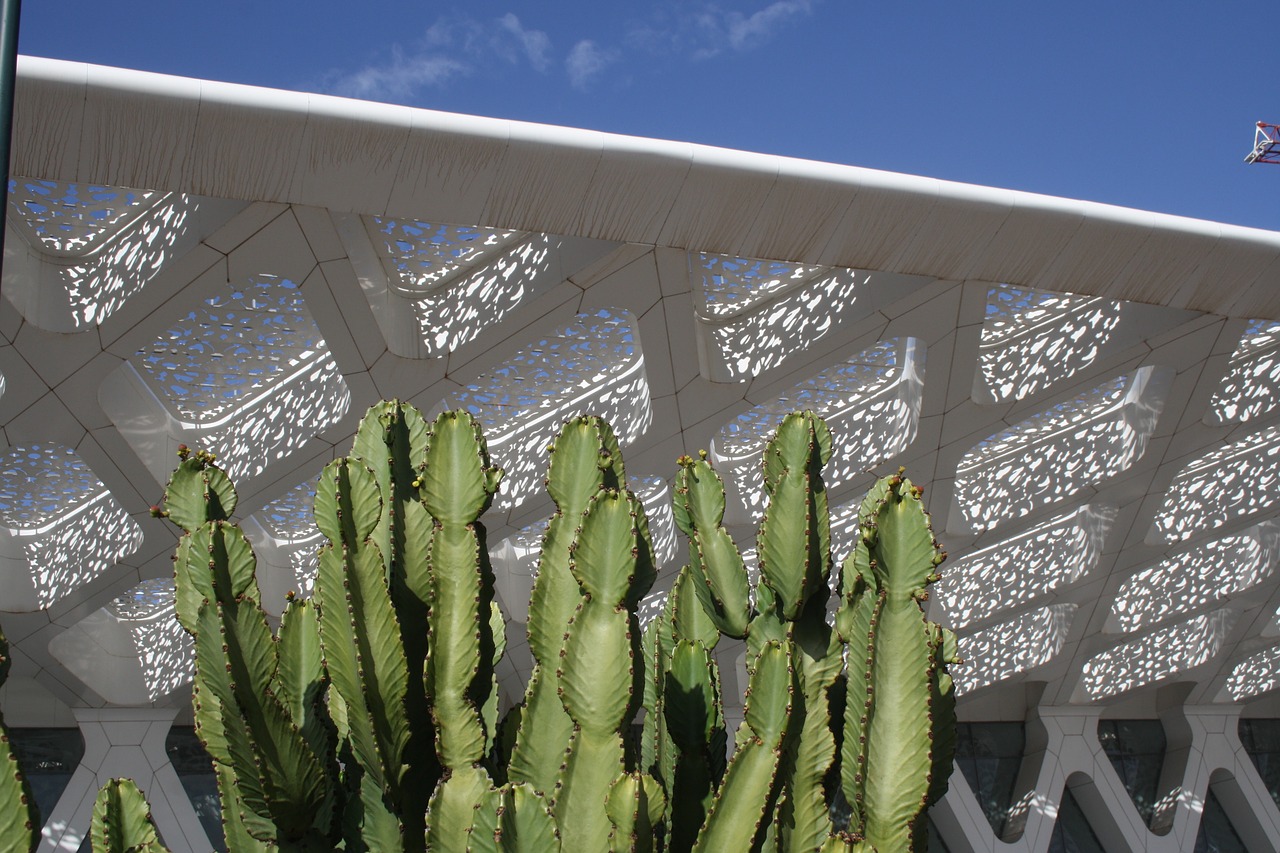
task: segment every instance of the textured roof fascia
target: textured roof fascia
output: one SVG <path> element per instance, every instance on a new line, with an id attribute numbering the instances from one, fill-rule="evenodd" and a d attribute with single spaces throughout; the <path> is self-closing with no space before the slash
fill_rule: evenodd
<path id="1" fill-rule="evenodd" d="M 421 219 L 555 233 L 732 254 L 960 279 L 977 278 L 1239 316 L 1280 319 L 1280 289 L 1269 285 L 1280 273 L 1280 233 L 1072 200 L 859 168 L 701 146 L 176 77 L 24 56 L 20 59 L 12 159 L 15 174 L 314 206 L 368 214 L 410 215 Z"/>

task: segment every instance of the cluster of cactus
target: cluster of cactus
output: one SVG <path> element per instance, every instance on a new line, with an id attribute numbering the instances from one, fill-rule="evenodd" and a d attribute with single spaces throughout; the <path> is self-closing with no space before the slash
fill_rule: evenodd
<path id="1" fill-rule="evenodd" d="M 921 604 L 942 558 L 916 488 L 900 476 L 878 482 L 862 505 L 856 549 L 833 575 L 823 466 L 831 455 L 831 434 L 812 412 L 787 415 L 764 454 L 764 481 L 769 500 L 757 540 L 760 578 L 753 588 L 743 557 L 724 526 L 724 487 L 707 459 L 680 458 L 673 515 L 689 542 L 689 561 L 676 578 L 661 613 L 642 634 L 636 611 L 657 577 L 644 509 L 626 485 L 622 456 L 609 424 L 588 416 L 566 422 L 551 448 L 546 486 L 557 508 L 544 536 L 527 622 L 533 669 L 524 700 L 500 719 L 495 669 L 506 646 L 481 517 L 500 484 L 479 427 L 466 412 L 445 412 L 430 423 L 413 407 L 394 401 L 373 406 L 359 428 L 351 454 L 326 466 L 316 491 L 315 520 L 324 536 L 314 600 L 290 599 L 274 635 L 256 585 L 253 551 L 231 517 L 237 500 L 234 487 L 209 454 L 182 451 L 161 512 L 185 530 L 175 556 L 177 617 L 195 639 L 194 713 L 198 733 L 214 762 L 230 850 L 525 851 L 924 850 L 926 809 L 945 792 L 953 757 L 954 707 L 947 667 L 955 658 L 952 635 L 926 620 Z M 730 761 L 715 648 L 722 635 L 745 640 L 749 682 Z M 145 832 L 133 791 L 103 792 L 103 826 L 139 828 L 139 849 L 162 850 Z"/>

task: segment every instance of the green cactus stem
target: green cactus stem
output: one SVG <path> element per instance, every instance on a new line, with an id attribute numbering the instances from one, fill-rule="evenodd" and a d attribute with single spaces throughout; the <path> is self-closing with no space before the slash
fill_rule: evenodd
<path id="1" fill-rule="evenodd" d="M 680 458 L 673 504 L 675 523 L 690 540 L 691 571 L 700 582 L 695 587 L 707 611 L 721 632 L 731 637 L 742 638 L 746 636 L 751 615 L 749 582 L 742 556 L 722 523 L 725 510 L 725 494 L 722 481 L 705 458 L 697 460 L 685 456 Z"/>
<path id="2" fill-rule="evenodd" d="M 34 800 L 29 786 L 17 763 L 3 720 L 0 715 L 0 839 L 5 839 L 12 851 L 34 851 L 39 839 L 40 823 Z M 5 681 L 11 666 L 8 642 L 0 629 L 0 687 Z"/>
<path id="3" fill-rule="evenodd" d="M 129 779 L 112 779 L 101 788 L 96 798 L 92 814 L 91 836 L 94 853 L 168 853 L 168 849 L 160 843 L 147 802 L 135 783 Z"/>

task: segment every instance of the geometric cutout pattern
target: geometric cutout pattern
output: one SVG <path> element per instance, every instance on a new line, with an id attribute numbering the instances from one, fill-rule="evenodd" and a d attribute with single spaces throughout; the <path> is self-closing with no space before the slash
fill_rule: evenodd
<path id="1" fill-rule="evenodd" d="M 209 298 L 182 318 L 148 348 L 138 353 L 137 366 L 179 427 L 193 435 L 191 443 L 215 451 L 233 479 L 255 475 L 343 417 L 350 405 L 349 391 L 294 282 L 272 276 L 261 275 L 244 284 Z"/>
<path id="2" fill-rule="evenodd" d="M 1217 655 L 1234 621 L 1234 612 L 1224 609 L 1197 616 L 1116 646 L 1090 659 L 1083 667 L 1083 683 L 1090 699 L 1099 700 L 1174 676 L 1205 663 Z"/>
<path id="3" fill-rule="evenodd" d="M 489 453 L 505 473 L 494 506 L 505 510 L 522 504 L 541 487 L 545 465 L 545 451 L 568 416 L 588 411 L 610 421 L 623 448 L 640 437 L 653 422 L 648 386 L 635 316 L 624 310 L 601 308 L 578 316 L 539 338 L 493 370 L 482 375 L 450 399 L 451 405 L 468 410 L 484 427 Z"/>
<path id="4" fill-rule="evenodd" d="M 1171 616 L 1191 611 L 1244 591 L 1262 581 L 1274 570 L 1277 551 L 1277 531 L 1273 523 L 1257 526 L 1244 535 L 1230 536 L 1205 543 L 1138 572 L 1123 584 L 1117 594 L 1109 623 L 1116 631 L 1129 632 L 1141 629 Z"/>
<path id="5" fill-rule="evenodd" d="M 958 463 L 956 478 L 956 502 L 962 529 L 983 531 L 1057 502 L 1129 468 L 1142 456 L 1163 404 L 1162 393 L 1155 390 L 1155 370 L 1145 366 L 1131 374 L 1115 378 L 1082 395 L 1050 407 L 976 444 Z"/>
<path id="6" fill-rule="evenodd" d="M 1023 400 L 1088 367 L 1107 343 L 1120 321 L 1120 304 L 1094 297 L 1084 297 L 999 285 L 990 290 L 979 350 L 979 379 L 984 387 L 982 401 L 991 403 Z"/>
<path id="7" fill-rule="evenodd" d="M 1221 387 L 1215 392 L 1205 419 L 1207 423 L 1218 424 L 1248 421 L 1271 412 L 1280 400 L 1280 323 L 1258 320 L 1251 320 L 1229 362 L 1228 373 Z"/>
<path id="8" fill-rule="evenodd" d="M 957 694 L 963 694 L 999 682 L 1047 663 L 1062 649 L 1076 612 L 1075 604 L 1057 604 L 1033 610 L 1013 619 L 959 638 L 959 651 L 966 665 L 956 668 L 954 678 Z"/>
<path id="9" fill-rule="evenodd" d="M 730 522 L 760 518 L 765 502 L 760 459 L 767 442 L 787 412 L 810 409 L 825 419 L 832 434 L 833 454 L 822 475 L 828 489 L 836 490 L 871 467 L 903 451 L 915 439 L 924 377 L 925 348 L 917 338 L 888 339 L 754 407 L 725 424 L 711 444 L 711 458 L 736 500 L 738 511 L 730 514 Z"/>
<path id="10" fill-rule="evenodd" d="M 1087 505 L 1034 527 L 1022 534 L 973 553 L 941 568 L 942 579 L 936 588 L 937 601 L 945 616 L 943 622 L 954 630 L 992 617 L 1008 609 L 1033 601 L 1081 578 L 1097 564 L 1114 512 Z"/>
<path id="11" fill-rule="evenodd" d="M 1280 427 L 1273 426 L 1198 457 L 1182 468 L 1169 487 L 1162 509 L 1157 514 L 1147 541 L 1154 543 L 1170 543 L 1184 540 L 1198 533 L 1214 530 L 1229 522 L 1255 515 L 1270 509 L 1280 498 Z"/>
<path id="12" fill-rule="evenodd" d="M 73 450 L 48 443 L 12 448 L 0 456 L 0 600 L 5 611 L 31 611 L 49 607 L 107 570 L 117 561 L 136 552 L 142 543 L 142 530 Z"/>

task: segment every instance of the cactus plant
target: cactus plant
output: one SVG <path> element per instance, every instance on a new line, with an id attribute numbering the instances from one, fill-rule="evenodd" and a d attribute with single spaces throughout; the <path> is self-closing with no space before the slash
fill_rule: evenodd
<path id="1" fill-rule="evenodd" d="M 0 840 L 0 849 L 17 853 L 34 850 L 39 839 L 40 823 L 31 792 L 14 756 L 2 715 L 0 717 Z M 11 664 L 8 644 L 4 634 L 0 630 L 0 686 L 6 680 Z"/>
<path id="2" fill-rule="evenodd" d="M 112 779 L 101 788 L 96 798 L 92 815 L 91 836 L 94 853 L 168 853 L 168 849 L 160 842 L 144 796 L 133 781 L 128 779 Z"/>
<path id="3" fill-rule="evenodd" d="M 832 435 L 812 413 L 788 414 L 764 452 L 763 471 L 768 502 L 757 542 L 761 577 L 753 590 L 741 552 L 723 525 L 725 489 L 705 454 L 679 459 L 673 515 L 689 542 L 689 564 L 679 572 L 660 615 L 642 635 L 635 611 L 657 576 L 644 511 L 626 487 L 621 454 L 610 426 L 589 416 L 565 423 L 552 446 L 547 488 L 557 507 L 545 536 L 527 624 L 535 668 L 523 701 L 499 728 L 495 668 L 506 645 L 481 521 L 500 483 L 478 425 L 466 412 L 445 412 L 429 423 L 414 408 L 393 400 L 373 407 L 359 428 L 351 455 L 326 465 L 317 487 L 314 517 L 324 537 L 314 601 L 289 600 L 274 637 L 256 587 L 253 551 L 230 519 L 236 491 L 210 454 L 183 450 L 161 513 L 184 529 L 175 558 L 177 617 L 196 638 L 194 702 L 197 730 L 215 762 L 230 850 L 510 851 L 923 850 L 925 810 L 945 792 L 954 738 L 954 706 L 947 667 L 955 660 L 953 636 L 926 620 L 921 605 L 941 558 L 917 489 L 899 475 L 876 484 L 862 505 L 857 547 L 843 564 L 833 564 L 823 468 L 832 453 Z M 722 635 L 746 641 L 749 684 L 731 761 L 715 652 Z M 117 784 L 100 796 L 105 843 L 116 844 L 123 827 L 135 827 L 141 849 L 160 849 L 138 818 L 140 794 Z M 643 704 L 643 732 L 637 745 L 630 728 Z M 832 823 L 842 807 L 852 814 L 847 824 Z"/>

